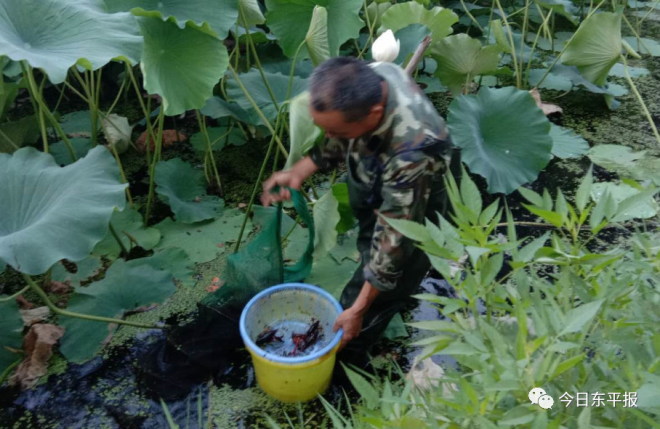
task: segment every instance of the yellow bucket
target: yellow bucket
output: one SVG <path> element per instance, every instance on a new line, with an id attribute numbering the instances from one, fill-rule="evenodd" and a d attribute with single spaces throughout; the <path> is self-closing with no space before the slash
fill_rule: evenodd
<path id="1" fill-rule="evenodd" d="M 315 286 L 301 283 L 289 283 L 271 287 L 261 292 L 251 299 L 242 311 L 240 322 L 240 332 L 244 343 L 251 355 L 257 382 L 261 389 L 273 397 L 284 402 L 308 401 L 325 391 L 329 385 L 334 367 L 336 354 L 342 335 L 342 330 L 335 333 L 332 329 L 335 319 L 343 310 L 337 301 L 329 293 Z M 282 336 L 287 335 L 285 326 L 309 326 L 314 320 L 318 320 L 322 335 L 306 354 L 289 356 L 265 350 L 256 345 L 256 339 L 263 332 L 274 327 L 281 327 Z"/>

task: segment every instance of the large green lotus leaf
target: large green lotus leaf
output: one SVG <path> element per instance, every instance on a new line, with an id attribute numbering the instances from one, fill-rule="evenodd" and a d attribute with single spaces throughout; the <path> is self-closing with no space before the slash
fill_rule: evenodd
<path id="1" fill-rule="evenodd" d="M 317 259 L 323 256 L 332 248 L 336 245 L 338 233 L 336 227 L 341 218 L 338 210 L 339 204 L 332 191 L 328 189 L 315 203 L 313 209 L 314 222 L 315 232 L 314 236 L 316 237 L 314 251 L 314 258 Z"/>
<path id="2" fill-rule="evenodd" d="M 272 120 L 277 116 L 278 108 L 286 101 L 294 97 L 305 90 L 307 86 L 307 80 L 294 76 L 291 83 L 291 91 L 288 95 L 289 80 L 289 76 L 278 73 L 270 73 L 266 72 L 265 76 L 272 90 L 277 106 L 275 105 L 265 84 L 258 70 L 254 69 L 238 76 L 252 98 L 263 112 L 267 119 Z M 230 79 L 227 83 L 227 92 L 230 97 L 238 102 L 239 106 L 245 110 L 252 110 L 252 106 L 243 91 L 234 79 Z"/>
<path id="3" fill-rule="evenodd" d="M 172 274 L 168 271 L 154 268 L 142 259 L 127 261 L 117 259 L 107 271 L 104 278 L 85 287 L 78 287 L 69 300 L 68 310 L 75 312 L 113 318 L 121 317 L 127 311 L 138 307 L 162 302 L 176 290 Z M 117 328 L 104 322 L 91 321 L 72 317 L 61 317 L 61 325 L 65 327 L 66 332 L 61 341 L 60 350 L 69 361 L 82 362 L 94 356 L 100 348 L 104 339 Z"/>
<path id="4" fill-rule="evenodd" d="M 40 135 L 39 130 L 39 124 L 36 115 L 29 115 L 21 118 L 15 121 L 0 123 L 0 152 L 5 153 L 11 153 L 15 151 L 17 146 L 18 148 L 34 143 Z"/>
<path id="5" fill-rule="evenodd" d="M 227 36 L 229 30 L 233 27 L 237 20 L 239 12 L 237 1 L 182 0 L 105 0 L 107 10 L 111 12 L 131 11 L 134 15 L 159 18 L 166 20 L 173 18 L 178 26 L 182 29 L 190 22 L 202 27 L 211 34 L 223 39 Z"/>
<path id="6" fill-rule="evenodd" d="M 626 66 L 620 63 L 616 63 L 609 72 L 609 76 L 613 76 L 622 78 L 626 78 L 626 71 L 631 78 L 637 78 L 645 76 L 650 74 L 650 71 L 648 69 L 641 67 Z"/>
<path id="7" fill-rule="evenodd" d="M 363 4 L 363 0 L 266 0 L 267 11 L 266 16 L 268 26 L 277 37 L 284 52 L 288 57 L 293 57 L 306 36 L 312 20 L 315 6 L 323 6 L 327 11 L 327 26 L 329 51 L 331 56 L 337 56 L 341 45 L 349 39 L 358 37 L 360 29 L 365 25 L 359 17 L 359 11 Z"/>
<path id="8" fill-rule="evenodd" d="M 305 37 L 305 45 L 308 54 L 312 62 L 315 66 L 330 58 L 328 35 L 328 14 L 326 9 L 321 6 L 315 6 L 307 33 Z"/>
<path id="9" fill-rule="evenodd" d="M 76 159 L 73 159 L 68 147 L 64 141 L 59 141 L 50 145 L 49 148 L 49 152 L 53 157 L 55 159 L 56 163 L 63 166 L 68 165 L 85 156 L 93 146 L 92 140 L 89 138 L 69 138 L 70 142 L 73 149 L 73 153 Z"/>
<path id="10" fill-rule="evenodd" d="M 215 96 L 208 99 L 205 104 L 201 109 L 201 113 L 212 118 L 217 119 L 228 117 L 234 118 L 241 122 L 252 125 L 257 125 L 260 123 L 260 119 L 254 110 L 246 111 L 235 102 L 229 102 L 216 96 Z"/>
<path id="11" fill-rule="evenodd" d="M 592 162 L 600 166 L 625 177 L 630 177 L 639 180 L 646 180 L 651 179 L 655 184 L 660 184 L 660 161 L 657 157 L 647 156 L 645 151 L 635 152 L 629 147 L 611 144 L 602 144 L 595 146 L 589 150 L 588 155 Z"/>
<path id="12" fill-rule="evenodd" d="M 381 17 L 381 30 L 390 29 L 395 32 L 400 29 L 412 24 L 422 24 L 426 26 L 431 30 L 433 42 L 437 42 L 453 32 L 452 25 L 458 21 L 458 16 L 451 9 L 447 9 L 437 6 L 429 10 L 419 3 L 413 2 L 405 2 L 396 4 L 386 10 Z"/>
<path id="13" fill-rule="evenodd" d="M 438 63 L 436 74 L 444 84 L 450 87 L 453 93 L 458 93 L 466 82 L 473 77 L 491 72 L 497 69 L 501 49 L 496 44 L 482 47 L 481 43 L 465 34 L 461 34 L 447 37 L 432 46 L 431 53 Z"/>
<path id="14" fill-rule="evenodd" d="M 314 123 L 309 111 L 309 91 L 304 91 L 291 100 L 289 108 L 289 125 L 290 143 L 289 154 L 284 168 L 288 169 L 299 160 L 303 157 L 305 153 L 311 149 L 316 141 L 322 135 L 321 131 Z"/>
<path id="15" fill-rule="evenodd" d="M 207 127 L 208 136 L 211 143 L 211 149 L 214 151 L 221 151 L 226 145 L 240 146 L 244 145 L 247 141 L 245 136 L 238 126 L 230 127 L 222 127 Z M 208 150 L 208 145 L 204 135 L 201 131 L 191 136 L 190 141 L 193 148 L 200 152 L 204 152 Z"/>
<path id="16" fill-rule="evenodd" d="M 0 301 L 0 373 L 2 373 L 6 368 L 17 360 L 22 359 L 23 355 L 10 351 L 8 348 L 21 350 L 22 344 L 22 336 L 23 324 L 16 300 L 13 299 L 8 301 Z"/>
<path id="17" fill-rule="evenodd" d="M 637 200 L 634 204 L 630 205 L 627 210 L 621 213 L 617 213 L 611 220 L 615 222 L 621 222 L 636 218 L 645 219 L 655 217 L 658 213 L 658 204 L 652 195 L 643 198 L 640 190 L 626 184 L 619 184 L 608 182 L 592 184 L 591 192 L 591 197 L 596 203 L 608 193 L 618 205 L 629 198 L 640 195 L 641 199 Z"/>
<path id="18" fill-rule="evenodd" d="M 534 69 L 530 70 L 529 79 L 529 84 L 543 88 L 564 91 L 568 91 L 580 86 L 593 93 L 609 95 L 616 95 L 607 87 L 599 86 L 591 82 L 581 75 L 577 67 L 573 66 L 568 66 L 561 64 L 555 64 L 542 83 L 540 80 L 546 73 L 546 69 Z"/>
<path id="19" fill-rule="evenodd" d="M 551 10 L 563 16 L 573 24 L 576 25 L 578 24 L 578 20 L 577 15 L 579 11 L 577 7 L 569 0 L 536 0 L 536 3 L 543 7 Z"/>
<path id="20" fill-rule="evenodd" d="M 625 37 L 624 40 L 636 51 L 642 54 L 647 54 L 653 56 L 660 56 L 660 44 L 658 40 L 646 38 Z"/>
<path id="21" fill-rule="evenodd" d="M 557 157 L 562 158 L 575 158 L 580 157 L 589 151 L 589 145 L 587 141 L 569 129 L 553 124 L 551 124 L 550 136 L 552 139 L 552 154 Z"/>
<path id="22" fill-rule="evenodd" d="M 75 263 L 75 272 L 71 272 L 71 268 L 67 269 L 63 263 L 58 263 L 53 266 L 51 270 L 51 279 L 55 281 L 66 283 L 75 287 L 80 286 L 82 282 L 88 281 L 95 276 L 102 272 L 103 268 L 103 263 L 100 257 L 94 256 L 90 256 Z M 72 264 L 69 260 L 67 265 Z"/>
<path id="23" fill-rule="evenodd" d="M 224 210 L 222 216 L 216 220 L 191 225 L 175 222 L 169 218 L 157 224 L 156 228 L 161 231 L 162 238 L 156 249 L 181 248 L 189 255 L 191 262 L 200 263 L 211 261 L 225 251 L 229 246 L 228 242 L 236 240 L 244 219 L 244 213 L 236 209 Z M 246 230 L 250 231 L 251 227 L 249 223 Z"/>
<path id="24" fill-rule="evenodd" d="M 357 261 L 348 257 L 338 260 L 332 256 L 335 252 L 339 254 L 349 254 L 353 255 L 357 252 L 355 240 L 344 240 L 342 243 L 338 244 L 321 258 L 314 260 L 311 273 L 305 280 L 306 283 L 316 285 L 326 290 L 338 299 L 341 295 L 343 288 L 351 278 L 359 265 Z"/>
<path id="25" fill-rule="evenodd" d="M 130 249 L 135 246 L 139 246 L 146 250 L 150 250 L 156 246 L 160 240 L 161 236 L 160 232 L 156 228 L 144 227 L 143 218 L 137 210 L 128 207 L 121 211 L 115 210 L 111 218 L 110 223 L 119 237 L 123 245 L 126 249 Z M 92 253 L 99 256 L 104 255 L 114 259 L 121 254 L 121 249 L 117 240 L 109 230 L 108 233 L 93 249 Z"/>
<path id="26" fill-rule="evenodd" d="M 239 13 L 238 24 L 246 28 L 250 28 L 256 25 L 262 24 L 265 22 L 265 18 L 262 13 L 259 4 L 257 0 L 239 0 L 238 5 L 239 9 Z"/>
<path id="27" fill-rule="evenodd" d="M 135 63 L 139 60 L 142 43 L 142 39 L 139 35 L 134 17 L 127 13 L 110 14 L 101 12 L 82 3 L 60 0 L 3 0 L 0 10 L 0 52 L 15 61 L 26 60 L 32 67 L 43 69 L 53 83 L 60 83 L 65 80 L 68 69 L 75 64 L 81 65 L 88 69 L 96 69 L 119 57 Z"/>
<path id="28" fill-rule="evenodd" d="M 156 192 L 167 201 L 176 217 L 177 221 L 185 223 L 193 223 L 218 217 L 224 204 L 223 200 L 215 196 L 206 195 L 204 174 L 179 158 L 175 158 L 167 161 L 161 161 L 156 164 L 155 172 Z"/>
<path id="29" fill-rule="evenodd" d="M 188 255 L 182 248 L 168 248 L 157 250 L 151 257 L 143 259 L 151 266 L 156 269 L 164 270 L 170 272 L 177 281 L 186 286 L 193 286 L 197 281 L 194 277 L 195 272 L 190 268 L 193 264 Z"/>
<path id="30" fill-rule="evenodd" d="M 87 256 L 95 244 L 106 235 L 110 218 L 115 208 L 123 208 L 125 203 L 124 184 L 120 184 L 117 165 L 112 155 L 101 145 L 90 151 L 86 157 L 66 167 L 59 167 L 51 156 L 31 148 L 22 148 L 12 155 L 0 154 L 0 206 L 0 258 L 17 270 L 31 275 L 42 274 L 57 261 L 64 258 L 74 261 L 80 260 Z"/>
<path id="31" fill-rule="evenodd" d="M 492 193 L 499 192 L 510 193 L 523 184 L 534 180 L 551 159 L 552 139 L 549 134 L 550 124 L 529 93 L 512 87 L 493 89 L 485 87 L 476 95 L 466 95 L 456 98 L 450 105 L 447 123 L 453 142 L 462 149 L 462 159 L 472 172 L 482 175 L 488 181 L 488 191 Z"/>
<path id="32" fill-rule="evenodd" d="M 621 27 L 621 13 L 602 12 L 592 15 L 583 21 L 576 32 L 572 41 L 566 48 L 561 57 L 562 64 L 577 66 L 586 79 L 597 85 L 604 85 L 610 69 L 619 60 L 622 50 Z"/>
<path id="33" fill-rule="evenodd" d="M 212 90 L 227 69 L 228 63 L 228 53 L 222 41 L 200 30 L 190 22 L 182 29 L 177 26 L 175 22 L 143 17 L 139 20 L 144 38 L 144 49 L 141 66 L 144 78 L 144 86 L 149 93 L 161 95 L 166 115 L 176 115 L 192 109 L 198 109 L 204 106 L 207 99 L 213 95 Z"/>

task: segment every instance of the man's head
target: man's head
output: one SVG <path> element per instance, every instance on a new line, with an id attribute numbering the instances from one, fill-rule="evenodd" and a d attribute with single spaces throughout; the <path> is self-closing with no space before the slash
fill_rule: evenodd
<path id="1" fill-rule="evenodd" d="M 315 123 L 320 127 L 324 129 L 328 137 L 347 138 L 355 138 L 374 130 L 379 124 L 384 112 L 385 104 L 384 89 L 386 85 L 383 79 L 376 73 L 363 61 L 349 57 L 338 57 L 328 60 L 316 68 L 311 78 L 310 89 L 311 100 L 310 111 Z"/>

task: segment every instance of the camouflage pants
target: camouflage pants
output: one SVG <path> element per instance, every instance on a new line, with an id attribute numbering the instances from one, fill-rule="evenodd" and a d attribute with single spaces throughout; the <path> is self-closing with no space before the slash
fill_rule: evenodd
<path id="1" fill-rule="evenodd" d="M 410 296 L 415 293 L 421 282 L 427 273 L 430 266 L 428 258 L 423 251 L 415 247 L 407 262 L 395 289 L 380 293 L 369 309 L 363 320 L 363 325 L 359 336 L 350 342 L 342 354 L 348 356 L 355 354 L 366 354 L 378 339 L 386 328 L 393 316 L 411 302 Z M 363 184 L 354 178 L 349 167 L 347 181 L 351 208 L 359 223 L 359 231 L 357 241 L 357 247 L 361 256 L 361 263 L 350 280 L 344 288 L 340 300 L 342 307 L 347 308 L 351 306 L 359 294 L 365 281 L 364 274 L 364 266 L 369 260 L 372 237 L 377 217 L 373 203 L 373 195 L 379 191 Z M 425 212 L 425 217 L 437 222 L 436 212 L 445 216 L 448 204 L 443 175 L 439 173 L 433 180 L 430 193 Z M 456 178 L 460 170 L 460 156 L 455 152 L 452 157 L 449 169 Z"/>

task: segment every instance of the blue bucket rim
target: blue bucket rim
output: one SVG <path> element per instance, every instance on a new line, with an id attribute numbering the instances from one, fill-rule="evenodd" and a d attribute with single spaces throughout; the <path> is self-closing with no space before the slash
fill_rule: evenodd
<path id="1" fill-rule="evenodd" d="M 321 349 L 308 355 L 296 357 L 287 357 L 268 352 L 257 346 L 247 333 L 245 326 L 248 310 L 260 299 L 265 296 L 270 295 L 280 290 L 294 288 L 308 290 L 312 291 L 321 295 L 333 304 L 339 315 L 344 310 L 337 300 L 330 294 L 320 287 L 304 283 L 285 283 L 270 287 L 256 294 L 245 306 L 242 311 L 239 324 L 240 333 L 244 342 L 250 349 L 264 358 L 274 362 L 289 364 L 295 364 L 308 362 L 319 358 L 325 355 L 337 346 L 343 335 L 343 330 L 339 329 L 329 343 Z"/>

